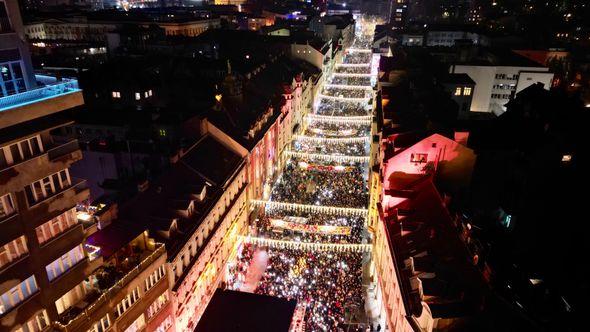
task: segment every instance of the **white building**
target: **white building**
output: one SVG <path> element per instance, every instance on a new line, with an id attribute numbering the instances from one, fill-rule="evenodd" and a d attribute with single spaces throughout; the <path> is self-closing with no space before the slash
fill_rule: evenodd
<path id="1" fill-rule="evenodd" d="M 517 93 L 531 85 L 539 82 L 543 83 L 546 89 L 550 89 L 553 78 L 553 73 L 549 72 L 548 68 L 537 65 L 531 64 L 526 66 L 494 65 L 453 65 L 450 69 L 450 73 L 463 73 L 469 75 L 475 84 L 471 106 L 471 112 L 490 112 L 499 115 L 506 111 L 505 105 Z"/>
<path id="2" fill-rule="evenodd" d="M 489 38 L 485 36 L 478 33 L 461 30 L 432 30 L 427 32 L 426 37 L 426 46 L 438 46 L 451 47 L 455 45 L 456 40 L 470 40 L 474 45 L 489 46 Z"/>

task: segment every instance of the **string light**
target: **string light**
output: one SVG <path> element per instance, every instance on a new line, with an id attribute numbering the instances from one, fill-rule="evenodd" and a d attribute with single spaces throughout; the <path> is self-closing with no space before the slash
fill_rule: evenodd
<path id="1" fill-rule="evenodd" d="M 359 48 L 349 48 L 345 50 L 348 52 L 354 53 L 352 52 L 358 52 L 371 53 L 372 51 L 371 49 Z"/>
<path id="2" fill-rule="evenodd" d="M 294 135 L 294 139 L 300 141 L 305 141 L 317 143 L 349 143 L 368 142 L 370 138 L 369 136 L 353 137 L 346 137 L 342 138 L 338 137 L 334 138 L 319 137 L 300 135 Z"/>
<path id="3" fill-rule="evenodd" d="M 306 158 L 316 160 L 328 161 L 347 162 L 367 162 L 370 160 L 370 156 L 356 156 L 340 155 L 320 154 L 312 153 L 298 152 L 290 150 L 285 150 L 284 152 L 285 156 L 290 156 L 298 158 Z"/>
<path id="4" fill-rule="evenodd" d="M 352 64 L 354 63 L 349 64 L 345 64 L 341 63 L 343 64 L 337 64 L 336 67 L 367 67 L 371 65 L 371 63 L 364 63 Z"/>
<path id="5" fill-rule="evenodd" d="M 368 209 L 356 208 L 347 208 L 343 207 L 327 206 L 303 204 L 283 202 L 260 200 L 250 200 L 251 205 L 257 207 L 264 207 L 268 210 L 285 210 L 301 212 L 323 213 L 328 214 L 336 214 L 344 216 L 352 215 L 355 216 L 366 216 L 368 212 Z"/>
<path id="6" fill-rule="evenodd" d="M 337 76 L 344 77 L 372 77 L 372 74 L 370 73 L 366 74 L 362 74 L 346 73 L 335 73 L 331 74 L 335 77 Z"/>
<path id="7" fill-rule="evenodd" d="M 372 87 L 369 85 L 355 85 L 337 84 L 324 84 L 325 87 L 330 88 L 339 88 L 346 89 L 365 90 L 372 90 Z"/>
<path id="8" fill-rule="evenodd" d="M 274 248 L 303 250 L 312 251 L 328 251 L 351 252 L 372 252 L 372 245 L 368 244 L 350 244 L 328 243 L 306 242 L 291 241 L 285 240 L 270 239 L 259 237 L 245 236 L 241 236 L 243 243 L 252 244 Z"/>
<path id="9" fill-rule="evenodd" d="M 329 123 L 338 124 L 350 124 L 367 125 L 371 124 L 372 119 L 372 115 L 362 116 L 331 116 L 312 114 L 308 114 L 305 118 L 309 121 L 313 121 Z"/>
<path id="10" fill-rule="evenodd" d="M 352 102 L 368 102 L 369 99 L 371 99 L 371 97 L 343 97 L 329 96 L 322 93 L 318 95 L 320 96 L 318 97 L 322 98 L 336 100 L 342 100 Z"/>

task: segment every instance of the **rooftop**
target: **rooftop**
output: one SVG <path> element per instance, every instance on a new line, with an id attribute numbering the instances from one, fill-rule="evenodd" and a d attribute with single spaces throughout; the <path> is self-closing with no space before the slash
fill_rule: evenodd
<path id="1" fill-rule="evenodd" d="M 146 228 L 151 230 L 157 240 L 165 242 L 169 257 L 173 257 L 187 239 L 201 223 L 222 193 L 224 186 L 235 174 L 243 162 L 242 158 L 231 151 L 209 136 L 205 136 L 189 149 L 183 157 L 177 162 L 145 191 L 141 193 L 121 207 L 119 213 L 120 221 L 132 228 L 142 230 Z"/>
<path id="2" fill-rule="evenodd" d="M 400 281 L 409 313 L 419 317 L 426 303 L 434 318 L 463 318 L 477 311 L 482 304 L 486 287 L 479 272 L 472 263 L 472 259 L 459 238 L 453 224 L 451 216 L 433 182 L 433 173 L 437 170 L 437 180 L 450 177 L 452 181 L 461 182 L 452 173 L 452 168 L 457 168 L 459 174 L 466 174 L 462 167 L 469 167 L 472 162 L 472 151 L 441 135 L 435 134 L 413 144 L 415 137 L 404 135 L 396 135 L 391 139 L 400 150 L 384 162 L 383 185 L 384 189 L 382 217 L 385 223 L 389 243 L 395 263 L 400 271 Z M 426 166 L 434 160 L 433 171 L 425 170 Z"/>
<path id="3" fill-rule="evenodd" d="M 45 86 L 0 98 L 0 129 L 3 129 L 27 122 L 53 115 L 57 113 L 83 104 L 82 91 L 79 89 L 77 80 L 69 80 L 57 81 L 54 77 L 41 76 L 37 76 L 38 84 Z"/>
<path id="4" fill-rule="evenodd" d="M 456 74 L 450 74 L 441 80 L 443 82 L 441 83 L 454 84 L 466 84 L 475 85 L 475 82 L 473 81 L 469 75 L 462 73 L 463 74 L 458 74 L 454 73 Z"/>
<path id="5" fill-rule="evenodd" d="M 222 107 L 211 111 L 208 115 L 208 120 L 228 134 L 245 148 L 250 149 L 255 146 L 260 138 L 274 122 L 274 119 L 280 115 L 280 108 L 284 102 L 282 95 L 285 91 L 285 85 L 290 86 L 292 82 L 300 73 L 304 80 L 319 74 L 318 70 L 308 63 L 298 60 L 291 60 L 285 56 L 266 65 L 264 69 L 247 79 L 237 77 L 236 80 L 243 80 L 242 98 L 222 98 Z M 253 130 L 252 136 L 249 132 L 259 120 L 263 122 L 258 130 Z M 267 116 L 272 106 L 273 113 Z M 266 121 L 260 120 L 267 117 Z"/>
<path id="6" fill-rule="evenodd" d="M 211 331 L 222 332 L 245 331 L 288 331 L 296 308 L 296 301 L 284 299 L 268 296 L 235 291 L 218 289 L 211 300 L 196 328 L 195 331 Z"/>

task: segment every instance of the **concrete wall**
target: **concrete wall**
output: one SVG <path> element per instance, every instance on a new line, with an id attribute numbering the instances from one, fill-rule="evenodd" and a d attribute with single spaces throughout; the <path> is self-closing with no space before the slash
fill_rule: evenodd
<path id="1" fill-rule="evenodd" d="M 489 112 L 489 106 L 491 99 L 491 93 L 494 83 L 494 79 L 496 72 L 496 67 L 492 66 L 480 66 L 458 65 L 451 67 L 451 73 L 464 73 L 469 75 L 476 84 L 473 93 L 473 97 L 471 107 L 471 112 Z"/>

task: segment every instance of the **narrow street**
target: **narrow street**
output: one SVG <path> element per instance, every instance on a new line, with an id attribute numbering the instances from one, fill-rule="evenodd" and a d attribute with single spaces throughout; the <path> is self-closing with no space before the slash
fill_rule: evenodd
<path id="1" fill-rule="evenodd" d="M 357 24 L 355 38 L 350 48 L 346 49 L 341 63 L 337 63 L 332 73 L 327 77 L 311 113 L 305 117 L 302 135 L 295 135 L 290 149 L 285 152 L 286 161 L 284 169 L 271 189 L 269 201 L 257 202 L 262 210 L 256 226 L 256 236 L 245 238 L 243 250 L 250 251 L 244 256 L 249 267 L 239 290 L 287 298 L 297 298 L 304 331 L 362 331 L 373 323 L 365 311 L 375 304 L 365 302 L 366 292 L 362 272 L 371 262 L 371 247 L 366 228 L 367 207 L 369 199 L 368 186 L 368 170 L 374 76 L 371 72 L 373 57 L 370 49 L 374 24 L 361 20 Z"/>

